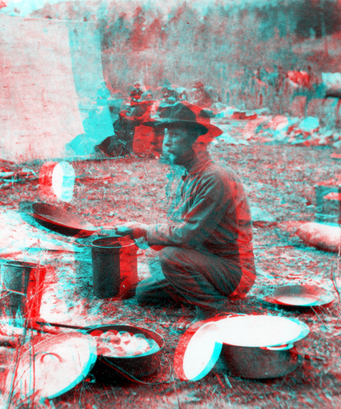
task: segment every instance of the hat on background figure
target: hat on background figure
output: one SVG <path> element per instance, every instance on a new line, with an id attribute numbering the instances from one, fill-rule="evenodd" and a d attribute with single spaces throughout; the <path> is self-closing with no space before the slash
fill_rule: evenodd
<path id="1" fill-rule="evenodd" d="M 211 142 L 215 138 L 221 135 L 224 132 L 210 122 L 210 118 L 206 111 L 199 107 L 186 101 L 178 102 L 171 106 L 166 118 L 155 116 L 148 121 L 144 123 L 144 125 L 162 129 L 169 128 L 174 128 L 178 127 L 186 129 L 195 130 L 199 135 L 197 142 L 207 144 Z"/>

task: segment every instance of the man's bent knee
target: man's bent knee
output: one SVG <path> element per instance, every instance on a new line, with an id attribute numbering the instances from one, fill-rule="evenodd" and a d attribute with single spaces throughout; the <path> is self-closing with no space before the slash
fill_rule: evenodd
<path id="1" fill-rule="evenodd" d="M 173 263 L 172 262 L 180 260 L 179 259 L 179 249 L 176 247 L 171 246 L 167 246 L 162 249 L 159 253 L 159 260 L 162 268 L 164 271 L 164 267 L 166 267 Z"/>

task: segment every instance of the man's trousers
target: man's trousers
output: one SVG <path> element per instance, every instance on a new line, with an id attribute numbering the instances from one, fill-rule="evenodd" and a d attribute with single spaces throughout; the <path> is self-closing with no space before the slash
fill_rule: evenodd
<path id="1" fill-rule="evenodd" d="M 252 251 L 242 255 L 235 255 L 222 257 L 208 252 L 200 252 L 194 249 L 168 246 L 162 249 L 157 256 L 150 261 L 149 266 L 152 277 L 141 281 L 137 287 L 136 294 L 138 302 L 142 304 L 163 302 L 171 297 L 176 302 L 194 305 L 201 307 L 209 307 L 219 309 L 223 308 L 233 299 L 243 298 L 252 287 L 255 280 L 255 271 L 254 260 Z"/>

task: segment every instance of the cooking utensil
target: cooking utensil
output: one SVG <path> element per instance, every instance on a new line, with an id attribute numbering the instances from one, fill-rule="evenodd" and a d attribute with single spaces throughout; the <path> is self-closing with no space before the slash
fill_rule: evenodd
<path id="1" fill-rule="evenodd" d="M 309 333 L 309 329 L 306 324 L 296 319 L 288 318 L 279 316 L 265 315 L 234 315 L 216 322 L 220 329 L 222 342 L 230 345 L 250 347 L 265 347 L 280 346 L 291 342 L 295 342 L 304 337 Z"/>
<path id="2" fill-rule="evenodd" d="M 81 238 L 87 237 L 99 230 L 86 220 L 77 216 L 71 212 L 50 204 L 37 202 L 32 205 L 33 212 L 32 216 L 44 227 L 56 232 L 67 236 L 71 236 Z"/>
<path id="3" fill-rule="evenodd" d="M 122 379 L 123 376 L 129 379 L 129 374 L 136 378 L 146 377 L 156 372 L 160 367 L 161 355 L 163 354 L 164 340 L 160 335 L 148 329 L 126 325 L 106 325 L 104 326 L 99 326 L 86 332 L 91 335 L 95 331 L 100 330 L 104 332 L 109 330 L 124 331 L 134 334 L 143 334 L 146 338 L 150 338 L 155 340 L 159 347 L 159 350 L 153 353 L 134 356 L 118 357 L 110 357 L 98 356 L 97 360 L 91 372 L 95 377 L 98 382 L 105 383 L 110 383 Z"/>
<path id="4" fill-rule="evenodd" d="M 43 328 L 42 332 L 48 332 L 55 333 L 63 329 L 77 330 L 83 333 L 90 334 L 99 330 L 104 332 L 109 330 L 126 331 L 135 334 L 143 334 L 148 338 L 154 339 L 160 349 L 154 353 L 136 356 L 122 357 L 99 357 L 94 368 L 91 372 L 99 382 L 105 383 L 109 383 L 120 380 L 124 378 L 142 384 L 147 384 L 149 385 L 162 383 L 164 382 L 153 382 L 143 381 L 137 378 L 147 376 L 157 371 L 160 365 L 161 351 L 164 345 L 164 341 L 161 336 L 151 331 L 144 328 L 121 325 L 108 325 L 81 327 L 73 325 L 54 323 L 49 323 L 36 321 L 35 323 Z M 124 359 L 130 359 L 130 361 L 124 361 Z"/>
<path id="5" fill-rule="evenodd" d="M 263 298 L 264 301 L 274 304 L 285 306 L 303 307 L 320 306 L 328 304 L 335 300 L 335 296 L 331 293 L 327 291 L 323 288 L 316 285 L 288 285 L 286 286 L 281 286 L 275 289 L 271 295 Z"/>
<path id="6" fill-rule="evenodd" d="M 23 314 L 26 302 L 27 291 L 31 272 L 36 266 L 36 264 L 17 261 L 3 260 L 0 264 L 1 286 L 1 292 L 4 290 L 9 292 L 3 299 L 2 302 L 7 310 L 7 314 L 13 317 L 15 316 L 18 310 Z"/>
<path id="7" fill-rule="evenodd" d="M 223 344 L 222 351 L 222 358 L 233 375 L 236 376 L 251 379 L 266 379 L 284 376 L 294 371 L 299 365 L 300 361 L 296 349 L 292 344 L 288 346 L 286 345 L 276 350 L 269 348 L 261 347 L 263 348 L 241 347 Z"/>
<path id="8" fill-rule="evenodd" d="M 134 241 L 127 237 L 110 237 L 94 240 L 91 245 L 92 249 L 92 258 L 93 276 L 94 294 L 96 298 L 110 298 L 118 296 L 121 298 L 127 298 L 135 295 L 136 284 L 138 279 L 137 274 L 137 248 Z"/>
<path id="9" fill-rule="evenodd" d="M 7 295 L 3 296 L 2 303 L 7 310 L 6 313 L 13 317 L 19 312 L 23 316 L 32 318 L 40 314 L 39 313 L 42 295 L 42 288 L 46 273 L 46 267 L 39 264 L 13 260 L 1 259 L 0 261 L 1 281 L 0 286 L 1 290 L 9 291 Z"/>
<path id="10" fill-rule="evenodd" d="M 232 316 L 216 322 L 220 329 L 222 348 L 222 357 L 231 373 L 236 376 L 254 379 L 261 379 L 272 378 L 286 375 L 296 369 L 299 364 L 298 355 L 293 344 L 308 335 L 309 331 L 308 326 L 299 320 L 282 317 L 266 315 L 242 315 L 238 316 Z"/>
<path id="11" fill-rule="evenodd" d="M 76 329 L 81 331 L 85 331 L 85 332 L 91 329 L 91 327 L 83 327 L 71 325 L 58 323 L 54 323 L 38 321 L 36 321 L 33 323 L 42 326 L 49 326 L 65 328 L 72 329 Z"/>
<path id="12" fill-rule="evenodd" d="M 23 397 L 28 397 L 34 394 L 40 399 L 52 399 L 68 391 L 85 378 L 91 369 L 97 357 L 96 350 L 96 341 L 91 336 L 77 332 L 58 335 L 36 342 L 28 343 L 23 347 L 17 360 L 11 364 L 8 370 L 5 385 L 5 391 L 13 396 L 18 393 Z"/>
<path id="13" fill-rule="evenodd" d="M 176 349 L 174 359 L 174 368 L 176 373 L 181 380 L 192 381 L 200 380 L 208 374 L 214 366 L 220 355 L 222 348 L 222 344 L 220 341 L 220 328 L 213 322 L 207 322 L 195 331 L 187 330 L 185 334 L 181 337 Z"/>

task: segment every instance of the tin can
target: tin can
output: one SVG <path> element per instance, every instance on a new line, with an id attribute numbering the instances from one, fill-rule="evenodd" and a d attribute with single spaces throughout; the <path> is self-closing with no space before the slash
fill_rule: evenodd
<path id="1" fill-rule="evenodd" d="M 137 248 L 133 240 L 127 237 L 110 237 L 94 240 L 91 245 L 92 249 L 92 259 L 93 279 L 94 293 L 95 297 L 101 299 L 118 297 L 121 298 L 128 298 L 134 295 L 137 282 Z"/>

